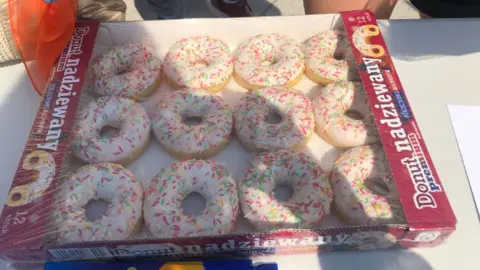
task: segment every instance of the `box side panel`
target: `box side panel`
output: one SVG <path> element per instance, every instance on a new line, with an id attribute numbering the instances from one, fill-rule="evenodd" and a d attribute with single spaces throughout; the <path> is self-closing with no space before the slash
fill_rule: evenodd
<path id="1" fill-rule="evenodd" d="M 51 218 L 51 208 L 58 182 L 63 173 L 62 166 L 68 150 L 68 141 L 73 124 L 78 101 L 92 52 L 99 23 L 93 22 L 77 24 L 72 39 L 59 58 L 48 83 L 24 151 L 19 164 L 0 219 L 0 250 L 7 250 L 40 249 L 43 238 L 52 230 L 45 227 Z"/>
<path id="2" fill-rule="evenodd" d="M 453 232 L 455 229 L 455 227 L 449 227 L 451 228 L 445 227 L 436 228 L 426 228 L 415 230 L 410 230 L 406 233 L 404 237 L 399 243 L 400 246 L 405 248 L 424 247 L 433 247 L 443 243 Z"/>
<path id="3" fill-rule="evenodd" d="M 18 262 L 33 263 L 41 263 L 47 261 L 49 257 L 49 253 L 45 250 L 38 249 L 36 250 L 24 249 L 20 251 L 14 250 L 3 252 L 2 251 L 1 260 L 12 263 Z"/>
<path id="4" fill-rule="evenodd" d="M 341 228 L 322 230 L 283 231 L 260 234 L 230 235 L 216 237 L 196 238 L 189 238 L 127 241 L 111 243 L 88 243 L 51 248 L 49 251 L 51 260 L 79 260 L 104 259 L 153 258 L 191 258 L 200 257 L 247 256 L 273 254 L 289 254 L 326 252 L 346 250 L 364 250 L 394 248 L 398 246 L 398 242 L 404 235 L 406 228 L 402 227 L 381 227 L 347 228 Z"/>
<path id="5" fill-rule="evenodd" d="M 389 162 L 401 199 L 408 224 L 412 227 L 420 227 L 435 225 L 439 227 L 452 227 L 456 222 L 455 217 L 445 192 L 429 154 L 399 79 L 385 43 L 373 14 L 368 11 L 352 11 L 342 13 L 343 21 L 369 102 L 376 121 L 377 128 Z"/>

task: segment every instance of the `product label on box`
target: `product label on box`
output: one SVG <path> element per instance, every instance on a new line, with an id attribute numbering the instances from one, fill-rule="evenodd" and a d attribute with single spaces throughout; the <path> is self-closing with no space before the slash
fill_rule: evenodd
<path id="1" fill-rule="evenodd" d="M 264 254 L 287 254 L 294 253 L 327 252 L 337 250 L 365 250 L 390 248 L 395 246 L 404 233 L 404 228 L 381 228 L 384 230 L 376 229 L 362 231 L 344 232 L 340 229 L 333 231 L 291 231 L 275 232 L 255 236 L 249 235 L 227 236 L 191 239 L 186 238 L 157 240 L 147 240 L 140 243 L 112 243 L 108 247 L 104 245 L 91 246 L 87 243 L 61 248 L 50 249 L 49 251 L 55 260 L 83 260 L 97 258 L 118 258 L 122 259 L 146 257 L 152 258 L 159 257 L 188 257 L 226 255 L 245 256 Z"/>
<path id="2" fill-rule="evenodd" d="M 45 226 L 49 220 L 52 204 L 54 199 L 53 195 L 62 173 L 62 167 L 65 156 L 68 151 L 68 139 L 73 123 L 78 101 L 93 49 L 99 23 L 91 22 L 77 24 L 70 42 L 59 58 L 56 66 L 53 71 L 43 97 L 32 129 L 9 193 L 0 221 L 0 249 L 12 249 L 17 244 L 33 249 L 38 247 L 45 234 Z"/>
<path id="3" fill-rule="evenodd" d="M 355 11 L 342 13 L 342 16 L 356 62 L 359 68 L 360 75 L 374 115 L 379 133 L 403 204 L 405 214 L 409 225 L 422 227 L 422 224 L 444 224 L 448 226 L 454 226 L 455 218 L 420 132 L 384 41 L 381 35 L 380 30 L 372 13 L 368 11 Z"/>

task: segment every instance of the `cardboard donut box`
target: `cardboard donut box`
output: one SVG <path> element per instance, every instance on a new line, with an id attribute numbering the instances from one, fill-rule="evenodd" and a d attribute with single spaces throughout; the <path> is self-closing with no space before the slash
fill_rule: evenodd
<path id="1" fill-rule="evenodd" d="M 367 51 L 352 44 L 355 30 L 361 27 L 379 29 L 373 14 L 367 11 L 353 11 L 340 14 L 288 17 L 266 17 L 239 19 L 194 19 L 170 21 L 153 21 L 101 24 L 93 22 L 77 23 L 72 40 L 59 58 L 47 87 L 41 103 L 0 219 L 0 253 L 5 260 L 24 262 L 40 262 L 44 261 L 143 258 L 184 258 L 218 256 L 244 256 L 268 254 L 288 254 L 388 248 L 406 248 L 422 246 L 434 246 L 443 242 L 455 229 L 456 220 L 406 96 L 381 33 L 375 33 L 365 38 Z M 163 55 L 172 43 L 180 38 L 196 35 L 211 35 L 231 44 L 260 33 L 277 32 L 292 36 L 301 42 L 314 34 L 337 27 L 344 27 L 352 48 L 358 70 L 372 110 L 383 146 L 389 162 L 405 215 L 405 223 L 370 226 L 350 226 L 340 223 L 321 226 L 317 229 L 294 229 L 265 232 L 254 232 L 250 230 L 241 230 L 228 235 L 167 239 L 157 239 L 150 237 L 111 242 L 95 242 L 60 244 L 55 241 L 57 230 L 52 227 L 52 220 L 55 213 L 55 194 L 68 167 L 65 163 L 69 156 L 69 140 L 90 60 L 98 48 L 131 42 L 143 42 L 148 39 L 166 43 L 162 44 Z M 39 190 L 33 201 L 19 202 L 21 194 L 17 194 L 23 185 L 28 185 L 35 181 L 35 172 L 21 165 L 28 154 L 38 150 L 47 152 L 53 156 L 56 164 L 54 177 Z M 236 35 L 235 41 L 229 39 L 229 35 Z M 235 164 L 236 157 L 227 160 Z"/>

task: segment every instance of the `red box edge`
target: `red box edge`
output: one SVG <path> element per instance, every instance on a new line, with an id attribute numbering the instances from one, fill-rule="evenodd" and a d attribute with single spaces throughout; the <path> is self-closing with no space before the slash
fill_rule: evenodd
<path id="1" fill-rule="evenodd" d="M 75 28 L 72 39 L 59 57 L 51 74 L 43 96 L 40 102 L 37 113 L 9 191 L 8 196 L 0 217 L 0 250 L 10 250 L 17 245 L 30 247 L 28 249 L 40 248 L 45 237 L 44 226 L 48 224 L 48 217 L 53 203 L 54 198 L 52 194 L 60 180 L 65 157 L 69 154 L 68 147 L 69 135 L 72 128 L 80 96 L 92 53 L 100 22 L 77 22 Z M 29 172 L 36 169 L 22 167 L 22 162 L 26 161 L 27 153 L 39 151 L 53 161 L 53 177 L 43 187 L 42 193 L 38 198 L 27 197 L 28 199 L 25 203 L 17 205 L 9 205 L 9 197 L 15 187 L 30 185 L 39 181 L 31 181 Z M 33 212 L 37 219 L 27 219 L 27 214 Z M 29 193 L 38 193 L 38 188 Z M 43 125 L 37 125 L 40 121 Z M 13 234 L 9 231 L 18 232 Z"/>
<path id="2" fill-rule="evenodd" d="M 446 228 L 456 225 L 456 219 L 429 153 L 417 124 L 412 110 L 402 86 L 384 39 L 373 13 L 367 10 L 351 11 L 341 13 L 342 18 L 364 87 L 368 97 L 371 109 L 374 114 L 378 131 L 387 156 L 407 220 L 407 224 L 412 228 L 428 227 L 434 224 L 443 224 Z M 398 104 L 394 104 L 395 97 L 390 96 L 390 104 L 376 104 L 380 95 L 374 92 L 378 91 L 382 93 L 393 93 L 392 84 L 396 89 L 396 94 L 401 95 L 404 107 L 410 115 L 407 123 L 402 122 L 399 128 L 404 129 L 409 128 L 412 133 L 406 133 L 406 137 L 411 135 L 418 148 L 414 147 L 409 137 L 408 142 L 412 153 L 419 148 L 424 162 L 429 170 L 433 180 L 432 184 L 439 188 L 441 192 L 427 192 L 423 194 L 418 190 L 429 186 L 424 183 L 420 183 L 416 186 L 407 166 L 401 166 L 403 160 L 407 158 L 404 162 L 409 161 L 408 157 L 400 155 L 393 147 L 391 133 L 393 129 L 389 130 L 390 125 L 397 124 L 386 116 L 394 110 L 399 120 Z M 384 50 L 384 54 L 380 56 L 365 56 L 354 44 L 354 30 L 365 26 L 374 25 L 373 30 L 377 30 L 378 34 L 369 36 L 367 44 L 380 47 Z M 434 205 L 423 205 L 412 200 L 417 196 L 424 196 L 435 200 Z M 397 149 L 408 149 L 406 145 L 398 144 Z M 385 82 L 383 86 L 379 86 L 381 82 Z M 438 205 L 441 211 L 436 210 Z M 385 112 L 386 108 L 392 110 Z M 378 75 L 384 78 L 374 77 Z M 377 90 L 373 87 L 375 83 Z M 424 177 L 425 172 L 421 172 Z"/>

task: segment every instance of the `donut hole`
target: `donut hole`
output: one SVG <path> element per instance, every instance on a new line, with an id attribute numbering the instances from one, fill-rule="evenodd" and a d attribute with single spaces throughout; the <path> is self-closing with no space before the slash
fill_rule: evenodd
<path id="1" fill-rule="evenodd" d="M 277 184 L 273 190 L 274 196 L 275 199 L 280 202 L 285 202 L 290 200 L 293 196 L 294 191 L 293 190 L 292 186 L 284 183 L 279 183 L 281 184 Z"/>
<path id="2" fill-rule="evenodd" d="M 265 122 L 271 124 L 278 124 L 282 122 L 283 120 L 283 119 L 279 112 L 275 109 L 270 108 L 268 113 L 264 119 Z"/>
<path id="3" fill-rule="evenodd" d="M 35 156 L 31 158 L 30 157 L 29 164 L 34 165 L 38 163 L 40 159 L 39 158 L 38 156 Z"/>
<path id="4" fill-rule="evenodd" d="M 205 68 L 209 66 L 209 63 L 207 61 L 203 60 L 199 60 L 197 61 L 192 65 L 196 68 Z"/>
<path id="5" fill-rule="evenodd" d="M 110 126 L 104 126 L 100 131 L 99 133 L 101 138 L 111 138 L 117 136 L 120 130 L 118 128 Z"/>
<path id="6" fill-rule="evenodd" d="M 14 202 L 18 201 L 22 199 L 22 194 L 18 192 L 15 193 L 11 196 L 11 200 Z"/>
<path id="7" fill-rule="evenodd" d="M 127 69 L 122 69 L 118 71 L 117 71 L 116 75 L 120 75 L 120 76 L 125 74 L 129 72 L 129 70 Z"/>
<path id="8" fill-rule="evenodd" d="M 197 116 L 185 116 L 187 117 L 183 117 L 183 120 L 184 124 L 191 126 L 193 126 L 200 125 L 203 121 L 203 117 Z"/>
<path id="9" fill-rule="evenodd" d="M 373 193 L 377 195 L 385 196 L 389 194 L 390 192 L 390 190 L 386 183 L 381 179 L 379 178 L 367 178 L 365 181 L 365 186 Z"/>
<path id="10" fill-rule="evenodd" d="M 107 210 L 109 206 L 109 202 L 105 200 L 101 199 L 93 199 L 89 200 L 85 207 L 86 219 L 89 221 L 95 221 L 103 217 Z"/>
<path id="11" fill-rule="evenodd" d="M 375 47 L 373 49 L 372 47 L 372 52 L 376 54 L 380 53 L 380 49 Z"/>
<path id="12" fill-rule="evenodd" d="M 336 60 L 344 60 L 345 58 L 345 54 L 342 52 L 337 51 L 337 52 L 334 53 L 333 58 Z"/>
<path id="13" fill-rule="evenodd" d="M 344 112 L 345 116 L 346 116 L 354 120 L 362 120 L 364 119 L 363 114 L 355 110 L 350 109 Z"/>
<path id="14" fill-rule="evenodd" d="M 116 65 L 114 74 L 120 76 L 125 74 L 131 72 L 131 67 L 128 65 L 124 65 L 124 64 L 122 65 Z"/>
<path id="15" fill-rule="evenodd" d="M 196 192 L 191 192 L 190 194 L 185 197 L 185 198 L 182 202 L 182 206 L 184 214 L 192 216 L 197 216 L 201 215 L 205 207 L 206 203 L 206 199 L 200 193 Z"/>
<path id="16" fill-rule="evenodd" d="M 268 54 L 270 55 L 266 55 L 266 57 L 260 61 L 260 65 L 263 66 L 269 66 L 273 65 L 277 63 L 277 60 L 276 60 L 274 55 L 272 54 Z"/>

